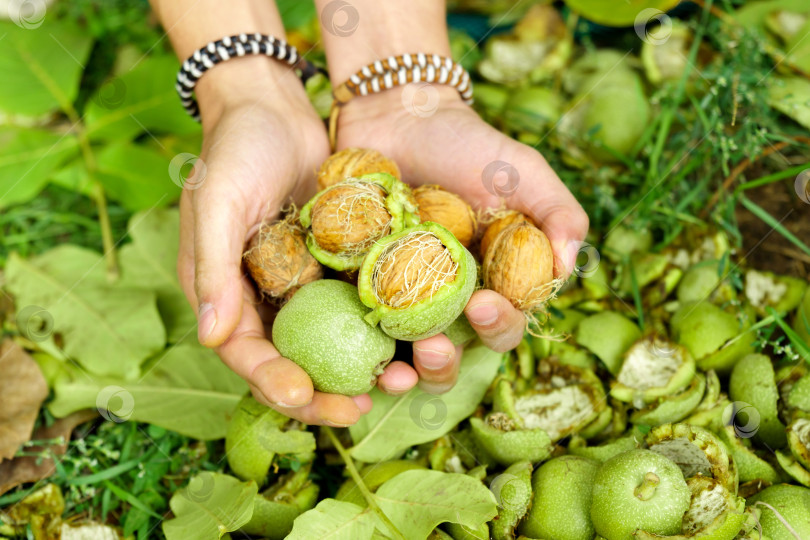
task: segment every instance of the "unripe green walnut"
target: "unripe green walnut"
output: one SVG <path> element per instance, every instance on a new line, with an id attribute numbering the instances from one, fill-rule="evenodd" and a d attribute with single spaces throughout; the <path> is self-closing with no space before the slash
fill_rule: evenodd
<path id="1" fill-rule="evenodd" d="M 370 312 L 359 300 L 356 288 L 349 284 L 335 280 L 320 280 L 305 285 L 281 308 L 274 322 L 272 333 L 273 341 L 280 353 L 302 367 L 311 376 L 315 390 L 352 396 L 366 393 L 376 384 L 376 380 L 395 353 L 395 341 L 379 329 L 368 324 L 363 318 Z"/>
<path id="2" fill-rule="evenodd" d="M 609 459 L 599 468 L 594 479 L 590 514 L 596 533 L 610 540 L 633 540 L 635 531 L 641 530 L 658 535 L 672 535 L 680 533 L 683 517 L 690 505 L 691 494 L 680 468 L 667 458 L 648 450 L 639 449 L 626 452 Z"/>
<path id="3" fill-rule="evenodd" d="M 361 267 L 358 278 L 359 295 L 363 304 L 373 309 L 365 318 L 368 323 L 374 325 L 378 323 L 384 332 L 397 339 L 408 341 L 424 339 L 442 332 L 460 316 L 475 287 L 477 276 L 477 268 L 474 258 L 447 229 L 435 223 L 426 222 L 383 238 L 372 246 Z"/>

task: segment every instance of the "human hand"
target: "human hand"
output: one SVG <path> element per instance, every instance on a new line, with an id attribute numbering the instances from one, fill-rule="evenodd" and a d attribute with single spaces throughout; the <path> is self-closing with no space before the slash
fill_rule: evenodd
<path id="1" fill-rule="evenodd" d="M 300 83 L 289 70 L 264 58 L 254 57 L 220 65 L 201 79 L 198 91 L 203 118 L 203 148 L 200 156 L 206 170 L 204 178 L 195 178 L 195 184 L 187 184 L 180 201 L 181 233 L 178 269 L 181 284 L 189 301 L 198 314 L 198 339 L 204 346 L 213 347 L 227 365 L 248 382 L 254 396 L 261 402 L 288 416 L 309 424 L 350 425 L 372 407 L 368 395 L 350 397 L 316 392 L 307 373 L 290 360 L 282 357 L 268 339 L 265 327 L 266 311 L 258 302 L 252 285 L 242 271 L 242 254 L 246 243 L 258 230 L 263 219 L 273 219 L 291 199 L 300 205 L 314 193 L 314 173 L 329 152 L 325 129 L 309 103 Z M 233 85 L 235 81 L 252 81 L 246 85 Z"/>
<path id="2" fill-rule="evenodd" d="M 574 268 L 577 253 L 588 228 L 588 219 L 581 207 L 539 152 L 504 135 L 487 124 L 469 107 L 462 102 L 456 90 L 448 86 L 428 85 L 421 87 L 421 95 L 414 88 L 402 87 L 352 100 L 341 110 L 338 127 L 338 149 L 349 147 L 367 147 L 376 149 L 393 159 L 401 168 L 404 181 L 412 185 L 437 184 L 464 197 L 475 209 L 498 208 L 502 203 L 531 217 L 549 238 L 555 255 L 555 275 L 566 278 Z M 378 381 L 379 386 L 390 393 L 402 393 L 418 383 L 426 391 L 438 393 L 446 391 L 455 384 L 462 350 L 442 334 L 414 343 L 414 368 L 402 362 L 394 362 Z M 475 292 L 465 308 L 465 314 L 484 343 L 495 351 L 508 351 L 522 340 L 526 322 L 524 315 L 502 296 L 489 289 Z M 483 171 L 496 160 L 511 173 L 508 184 L 498 189 L 502 182 Z"/>

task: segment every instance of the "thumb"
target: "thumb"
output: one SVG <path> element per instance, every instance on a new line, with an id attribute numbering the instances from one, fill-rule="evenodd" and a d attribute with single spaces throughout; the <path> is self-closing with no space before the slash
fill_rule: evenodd
<path id="1" fill-rule="evenodd" d="M 214 347 L 221 345 L 234 331 L 241 317 L 243 301 L 241 260 L 246 231 L 243 213 L 230 197 L 219 194 L 212 190 L 201 190 L 195 198 L 194 211 L 195 287 L 198 302 L 198 339 L 203 346 Z"/>

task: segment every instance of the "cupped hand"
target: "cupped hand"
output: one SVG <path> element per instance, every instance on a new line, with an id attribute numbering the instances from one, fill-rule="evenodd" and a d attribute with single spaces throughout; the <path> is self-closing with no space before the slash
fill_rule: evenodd
<path id="1" fill-rule="evenodd" d="M 588 231 L 588 218 L 580 205 L 537 150 L 511 139 L 488 125 L 468 106 L 463 103 L 455 90 L 449 86 L 423 85 L 392 89 L 375 95 L 356 98 L 343 107 L 338 122 L 338 149 L 349 147 L 366 147 L 375 149 L 392 158 L 400 167 L 404 181 L 412 185 L 437 184 L 463 197 L 476 209 L 508 207 L 522 212 L 532 218 L 547 235 L 555 253 L 555 276 L 565 278 L 573 271 L 580 244 Z M 445 335 L 438 335 L 414 344 L 414 368 L 400 362 L 379 378 L 378 386 L 391 393 L 402 393 L 417 383 L 426 391 L 438 393 L 448 390 L 455 384 L 462 350 L 454 346 Z M 502 296 L 490 290 L 479 290 L 474 293 L 464 311 L 468 319 L 484 343 L 498 352 L 513 349 L 523 337 L 526 321 L 524 315 Z"/>
<path id="2" fill-rule="evenodd" d="M 254 396 L 261 402 L 305 423 L 342 426 L 355 423 L 371 406 L 368 395 L 350 397 L 316 392 L 308 375 L 296 364 L 280 355 L 268 338 L 253 287 L 242 271 L 242 254 L 246 243 L 257 230 L 264 219 L 272 219 L 292 200 L 300 205 L 314 193 L 314 173 L 328 154 L 328 143 L 323 125 L 309 104 L 303 90 L 284 92 L 266 85 L 257 95 L 225 98 L 213 109 L 203 107 L 203 146 L 200 158 L 205 167 L 195 164 L 194 184 L 187 183 L 181 197 L 181 234 L 178 269 L 181 284 L 189 301 L 198 314 L 198 338 L 203 345 L 214 348 L 225 363 L 248 382 Z M 212 75 L 225 66 L 212 70 Z"/>

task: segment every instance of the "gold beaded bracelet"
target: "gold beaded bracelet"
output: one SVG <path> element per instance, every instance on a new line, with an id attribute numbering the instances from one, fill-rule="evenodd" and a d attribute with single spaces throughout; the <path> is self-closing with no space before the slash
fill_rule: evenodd
<path id="1" fill-rule="evenodd" d="M 329 139 L 333 152 L 336 144 L 337 121 L 340 109 L 354 97 L 377 93 L 399 86 L 419 82 L 446 84 L 455 88 L 467 104 L 472 104 L 472 85 L 469 74 L 461 65 L 449 58 L 434 54 L 417 53 L 391 56 L 385 59 L 376 61 L 363 67 L 342 84 L 333 90 L 333 101 L 329 121 Z"/>

